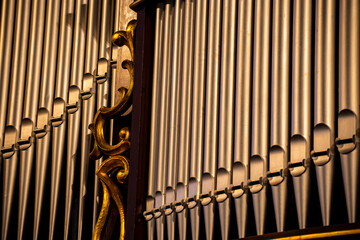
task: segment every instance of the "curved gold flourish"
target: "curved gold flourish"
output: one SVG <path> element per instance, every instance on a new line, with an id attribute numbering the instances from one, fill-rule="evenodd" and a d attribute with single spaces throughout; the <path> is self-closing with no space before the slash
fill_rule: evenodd
<path id="1" fill-rule="evenodd" d="M 89 126 L 94 136 L 95 141 L 93 150 L 90 154 L 90 158 L 94 159 L 98 159 L 103 155 L 113 156 L 118 155 L 130 148 L 130 143 L 127 138 L 123 139 L 118 143 L 114 145 L 109 144 L 106 140 L 104 134 L 104 128 L 106 120 L 112 119 L 124 113 L 128 110 L 131 105 L 131 101 L 133 89 L 134 79 L 134 47 L 133 43 L 136 24 L 136 20 L 131 20 L 128 24 L 125 31 L 121 31 L 114 33 L 112 38 L 114 43 L 121 47 L 125 45 L 129 48 L 131 55 L 132 60 L 124 60 L 122 63 L 122 68 L 127 69 L 130 75 L 130 83 L 128 89 L 124 88 L 120 88 L 121 97 L 118 103 L 112 107 L 101 107 L 97 112 L 94 119 L 94 122 Z"/>
<path id="2" fill-rule="evenodd" d="M 103 198 L 101 210 L 96 224 L 93 236 L 93 239 L 96 240 L 100 239 L 101 235 L 101 232 L 105 225 L 106 221 L 110 206 L 110 196 L 109 191 L 105 184 L 102 181 L 103 193 Z"/>
<path id="3" fill-rule="evenodd" d="M 125 215 L 122 197 L 121 193 L 117 186 L 110 177 L 108 174 L 116 169 L 122 168 L 116 173 L 116 178 L 119 183 L 124 183 L 128 175 L 129 171 L 129 167 L 128 160 L 123 156 L 115 156 L 110 158 L 103 162 L 97 171 L 97 174 L 102 184 L 104 190 L 103 197 L 103 202 L 98 220 L 96 224 L 93 239 L 96 240 L 100 239 L 102 229 L 104 228 L 109 210 L 110 204 L 110 196 L 115 202 L 117 206 L 119 212 L 120 218 L 120 240 L 124 239 L 125 235 Z"/>
<path id="4" fill-rule="evenodd" d="M 113 43 L 119 46 L 127 46 L 131 54 L 131 60 L 123 60 L 122 67 L 128 70 L 130 77 L 130 84 L 128 89 L 124 88 L 120 88 L 121 97 L 118 103 L 112 107 L 101 107 L 97 112 L 94 118 L 94 122 L 89 127 L 94 137 L 94 146 L 90 154 L 90 159 L 97 159 L 103 156 L 110 156 L 110 158 L 103 162 L 96 173 L 102 183 L 103 191 L 103 201 L 98 219 L 95 228 L 93 239 L 98 240 L 100 239 L 108 218 L 111 201 L 113 199 L 117 207 L 120 218 L 120 240 L 124 239 L 125 235 L 125 214 L 122 194 L 116 183 L 124 184 L 129 173 L 129 166 L 128 159 L 124 156 L 120 155 L 130 148 L 130 132 L 128 127 L 124 127 L 119 131 L 120 142 L 114 145 L 109 144 L 105 138 L 104 131 L 106 121 L 120 116 L 128 110 L 131 104 L 134 80 L 134 35 L 136 24 L 136 20 L 132 20 L 128 24 L 125 31 L 121 31 L 114 33 L 112 37 Z M 114 177 L 117 177 L 114 183 Z"/>

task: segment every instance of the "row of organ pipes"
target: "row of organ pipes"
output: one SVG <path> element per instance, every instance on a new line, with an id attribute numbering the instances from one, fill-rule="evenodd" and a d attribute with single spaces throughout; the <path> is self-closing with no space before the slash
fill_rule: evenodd
<path id="1" fill-rule="evenodd" d="M 113 32 L 119 30 L 120 0 L 69 0 L 65 1 L 51 0 L 4 0 L 1 4 L 0 55 L 0 89 L 1 93 L 0 118 L 1 179 L 2 185 L 1 204 L 1 239 L 40 239 L 49 238 L 80 239 L 94 228 L 100 208 L 100 182 L 94 175 L 102 160 L 88 161 L 91 141 L 91 133 L 87 126 L 92 122 L 96 110 L 103 106 L 114 105 L 115 99 L 114 85 L 116 60 L 116 47 L 112 47 L 111 36 Z M 87 227 L 82 224 L 86 220 L 84 216 L 91 216 Z"/>
<path id="2" fill-rule="evenodd" d="M 148 239 L 187 239 L 190 235 L 194 239 L 224 239 L 249 236 L 252 225 L 256 227 L 253 234 L 261 235 L 270 232 L 281 232 L 289 229 L 289 222 L 295 222 L 295 228 L 303 229 L 312 226 L 310 221 L 318 216 L 320 223 L 325 226 L 336 222 L 341 211 L 344 215 L 345 222 L 353 223 L 359 220 L 359 153 L 360 27 L 360 2 L 356 0 L 204 0 L 171 0 L 157 3 L 154 48 L 151 126 L 149 158 L 149 181 L 144 216 L 147 221 Z"/>

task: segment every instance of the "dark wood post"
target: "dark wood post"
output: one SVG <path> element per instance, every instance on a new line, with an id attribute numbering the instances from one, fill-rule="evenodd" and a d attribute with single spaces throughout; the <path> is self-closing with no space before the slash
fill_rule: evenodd
<path id="1" fill-rule="evenodd" d="M 145 201 L 147 189 L 148 164 L 150 129 L 151 93 L 152 83 L 153 48 L 154 22 L 154 8 L 151 0 L 134 6 L 137 13 L 137 24 L 135 36 L 135 73 L 134 78 L 133 101 L 131 132 L 130 169 L 128 180 L 128 189 L 126 219 L 126 239 L 146 239 L 146 223 L 142 214 L 145 209 Z"/>

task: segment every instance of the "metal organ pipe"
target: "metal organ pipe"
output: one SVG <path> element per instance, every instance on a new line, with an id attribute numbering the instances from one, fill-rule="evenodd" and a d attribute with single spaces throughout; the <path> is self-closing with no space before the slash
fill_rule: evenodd
<path id="1" fill-rule="evenodd" d="M 178 15 L 179 6 L 166 3 L 166 10 L 161 10 L 162 3 L 158 3 L 156 27 L 151 128 L 149 186 L 145 216 L 148 221 L 149 239 L 154 239 L 155 227 L 153 217 L 157 218 L 157 239 L 165 238 L 165 221 L 161 217 L 168 214 L 167 230 L 168 238 L 184 239 L 191 234 L 193 239 L 213 239 L 221 235 L 222 240 L 236 235 L 232 230 L 237 229 L 238 237 L 246 237 L 254 231 L 259 235 L 273 231 L 281 232 L 298 227 L 302 229 L 317 225 L 328 225 L 336 219 L 336 209 L 330 206 L 337 201 L 343 201 L 340 196 L 342 190 L 332 186 L 338 181 L 336 167 L 336 147 L 339 151 L 349 223 L 358 221 L 359 208 L 357 204 L 360 166 L 358 159 L 359 98 L 357 93 L 359 89 L 359 4 L 355 1 L 339 1 L 339 40 L 336 36 L 337 24 L 336 1 L 260 0 L 249 1 L 215 0 L 185 0 L 184 11 L 184 39 L 180 36 L 177 29 L 182 23 Z M 178 215 L 178 236 L 174 235 L 174 229 L 173 211 Z M 183 60 L 178 67 L 176 53 L 183 47 Z M 175 33 L 168 36 L 168 29 L 173 23 Z M 170 11 L 175 11 L 174 19 L 167 16 Z M 163 58 L 169 56 L 173 48 L 173 60 Z M 296 208 L 290 209 L 294 197 Z M 166 137 L 169 130 L 170 140 L 165 142 Z M 230 217 L 232 213 L 236 216 L 236 222 Z M 337 83 L 340 89 L 338 95 L 336 91 Z M 180 68 L 182 75 L 175 75 Z M 191 229 L 186 228 L 189 220 Z M 169 83 L 169 71 L 172 77 Z M 177 137 L 177 120 L 179 125 Z"/>
<path id="2" fill-rule="evenodd" d="M 271 86 L 271 130 L 269 156 L 269 170 L 268 177 L 272 190 L 277 231 L 281 232 L 285 230 L 286 212 L 288 190 L 288 177 L 286 171 L 288 161 L 289 147 L 289 115 L 290 77 L 290 35 L 290 1 L 274 0 L 273 5 L 273 20 L 272 43 L 272 63 Z"/>
<path id="3" fill-rule="evenodd" d="M 8 96 L 8 91 L 10 80 L 10 72 L 12 52 L 13 36 L 14 27 L 15 11 L 15 1 L 2 1 L 1 9 L 0 42 L 0 79 L 1 77 L 0 86 L 1 91 L 0 102 L 0 146 L 3 146 L 4 136 L 4 132 L 6 124 L 6 116 Z M 3 155 L 0 158 L 0 172 L 3 160 Z"/>
<path id="4" fill-rule="evenodd" d="M 73 199 L 73 187 L 75 179 L 75 171 L 76 161 L 78 158 L 78 153 L 77 149 L 79 140 L 81 113 L 81 106 L 80 89 L 84 70 L 85 46 L 85 39 L 87 23 L 87 4 L 85 4 L 81 1 L 77 1 L 75 5 L 74 20 L 73 42 L 71 62 L 72 63 L 71 68 L 69 92 L 66 108 L 67 108 L 67 119 L 68 123 L 67 130 L 67 141 L 66 164 L 65 210 L 64 233 L 64 239 L 68 239 L 69 235 L 70 222 Z"/>
<path id="5" fill-rule="evenodd" d="M 359 183 L 359 161 L 360 157 L 359 144 L 359 116 L 360 112 L 359 105 L 360 104 L 359 97 L 360 81 L 359 83 L 360 69 L 360 45 L 359 41 L 360 37 L 360 21 L 359 17 L 360 5 L 358 1 L 340 1 L 339 48 L 339 75 L 338 84 L 339 88 L 338 121 L 338 132 L 335 142 L 340 154 L 347 209 L 349 223 L 353 223 L 359 220 L 359 207 L 358 203 Z"/>
<path id="6" fill-rule="evenodd" d="M 173 42 L 172 47 L 171 78 L 170 97 L 169 108 L 170 106 L 169 127 L 169 136 L 168 143 L 169 149 L 167 159 L 167 170 L 164 214 L 167 219 L 167 225 L 168 239 L 175 239 L 175 214 L 172 205 L 175 200 L 175 191 L 177 176 L 178 161 L 179 141 L 179 103 L 181 71 L 180 64 L 182 61 L 182 48 L 183 44 L 182 40 L 183 32 L 184 6 L 184 2 L 181 0 L 176 0 L 174 10 L 173 30 L 172 35 Z"/>
<path id="7" fill-rule="evenodd" d="M 160 125 L 161 127 L 159 139 L 159 156 L 156 191 L 155 202 L 155 208 L 158 209 L 165 204 L 166 199 L 165 191 L 166 193 L 167 172 L 168 168 L 167 167 L 168 148 L 169 130 L 169 104 L 170 100 L 171 76 L 172 48 L 173 25 L 174 7 L 174 1 L 170 1 L 165 4 L 164 23 L 164 34 L 161 77 L 162 81 L 160 111 Z M 159 239 L 165 239 L 164 231 L 165 215 L 161 212 L 155 213 L 157 234 Z"/>
<path id="8" fill-rule="evenodd" d="M 99 208 L 94 208 L 94 212 L 85 209 L 92 204 L 92 196 L 86 197 L 89 202 L 85 203 L 86 192 L 92 194 L 93 187 L 87 188 L 89 156 L 91 133 L 88 126 L 94 117 L 96 88 L 94 84 L 95 79 L 105 80 L 95 72 L 98 53 L 100 18 L 98 1 L 90 0 L 62 1 L 48 0 L 14 1 L 1 1 L 0 40 L 0 85 L 1 89 L 0 110 L 0 141 L 2 180 L 1 239 L 22 239 L 29 235 L 36 239 L 59 237 L 58 232 L 64 232 L 64 239 L 77 235 L 79 239 L 88 235 L 88 227 L 82 227 L 84 212 L 97 219 Z M 117 22 L 119 18 L 119 1 L 101 1 L 106 5 L 102 30 L 105 34 L 103 37 L 101 57 L 107 59 L 104 70 L 108 72 L 106 67 L 117 62 L 111 59 L 111 42 L 113 21 L 112 6 L 117 6 Z M 103 90 L 98 98 L 100 106 L 107 105 L 109 94 Z M 110 73 L 105 76 L 109 87 L 112 77 Z M 78 216 L 77 222 L 73 220 L 75 215 Z M 80 195 L 79 201 L 76 197 L 78 191 Z M 48 228 L 48 231 L 39 230 Z M 63 186 L 62 180 L 66 181 Z M 73 213 L 79 211 L 78 215 Z"/>
<path id="9" fill-rule="evenodd" d="M 335 1 L 324 1 L 318 0 L 316 3 L 316 10 L 315 45 L 315 73 L 314 96 L 314 119 L 313 142 L 313 149 L 311 156 L 316 168 L 319 195 L 323 225 L 329 225 L 331 217 L 330 213 L 331 209 L 333 189 L 335 148 L 335 74 L 335 29 L 336 5 Z"/>
<path id="10" fill-rule="evenodd" d="M 60 188 L 60 181 L 63 165 L 64 150 L 66 130 L 66 106 L 70 81 L 71 67 L 70 65 L 72 41 L 72 36 L 74 13 L 74 1 L 63 1 L 61 7 L 60 24 L 59 43 L 57 67 L 55 91 L 52 115 L 50 119 L 52 127 L 52 141 L 54 145 L 52 157 L 51 184 L 50 216 L 49 227 L 49 238 L 53 238 L 55 233 L 56 216 L 58 211 Z"/>
<path id="11" fill-rule="evenodd" d="M 17 5 L 15 21 L 14 38 L 14 49 L 11 62 L 12 71 L 10 76 L 10 82 L 7 117 L 2 150 L 3 160 L 3 178 L 2 227 L 2 239 L 7 239 L 9 231 L 11 218 L 14 215 L 11 213 L 14 203 L 14 197 L 16 180 L 16 176 L 18 165 L 19 150 L 15 147 L 20 136 L 21 122 L 22 118 L 24 93 L 26 77 L 27 55 L 27 40 L 24 45 L 23 40 L 28 38 L 30 17 L 30 1 L 19 1 Z"/>
<path id="12" fill-rule="evenodd" d="M 190 163 L 190 155 L 191 143 L 190 145 L 191 131 L 192 93 L 193 61 L 194 45 L 194 26 L 195 4 L 195 0 L 185 0 L 184 5 L 184 31 L 183 35 L 184 39 L 183 46 L 184 51 L 183 52 L 182 66 L 180 102 L 179 136 L 179 156 L 176 191 L 176 200 L 174 203 L 177 215 L 180 239 L 185 240 L 187 237 L 187 221 L 189 218 L 189 213 L 184 200 L 188 198 L 188 187 Z"/>
<path id="13" fill-rule="evenodd" d="M 293 180 L 294 190 L 298 219 L 299 228 L 302 229 L 308 226 L 308 219 L 310 195 L 310 166 L 311 128 L 312 76 L 312 50 L 313 46 L 312 39 L 312 8 L 313 10 L 312 1 L 301 1 L 295 0 L 293 6 L 293 29 L 292 62 L 291 119 L 290 159 L 289 166 L 289 170 Z"/>
<path id="14" fill-rule="evenodd" d="M 216 177 L 218 145 L 217 134 L 218 136 L 218 124 L 219 102 L 219 94 L 221 45 L 220 47 L 221 27 L 221 8 L 222 10 L 221 1 L 213 0 L 209 2 L 208 30 L 207 41 L 207 50 L 206 89 L 205 123 L 204 142 L 204 160 L 202 174 L 202 183 L 200 201 L 203 206 L 205 229 L 207 239 L 213 239 L 214 235 L 214 227 L 215 203 L 212 197 L 216 187 Z"/>
<path id="15" fill-rule="evenodd" d="M 50 1 L 47 5 L 46 13 L 47 12 L 45 27 L 44 46 L 42 57 L 42 66 L 40 92 L 39 103 L 39 108 L 37 114 L 37 119 L 35 131 L 36 143 L 35 195 L 33 239 L 38 239 L 40 234 L 39 232 L 40 228 L 41 216 L 44 209 L 43 205 L 45 192 L 46 178 L 46 174 L 49 163 L 48 155 L 49 156 L 51 140 L 51 135 L 49 118 L 52 114 L 52 108 L 54 96 L 56 67 L 57 51 L 59 27 L 60 3 L 56 1 Z"/>
<path id="16" fill-rule="evenodd" d="M 232 197 L 234 198 L 237 223 L 237 228 L 239 237 L 245 237 L 245 233 L 247 225 L 248 213 L 248 201 L 249 195 L 246 188 L 249 175 L 249 165 L 251 141 L 251 86 L 252 74 L 253 22 L 253 14 L 254 6 L 253 1 L 240 0 L 238 4 L 238 17 L 237 40 L 237 61 L 235 93 L 235 108 L 234 139 L 234 151 L 232 172 Z"/>
<path id="17" fill-rule="evenodd" d="M 197 199 L 201 191 L 201 174 L 203 163 L 204 121 L 205 93 L 206 67 L 206 46 L 207 29 L 208 3 L 206 0 L 195 1 L 194 34 L 194 54 L 193 58 L 194 68 L 192 80 L 192 88 L 193 92 L 192 97 L 192 116 L 191 125 L 192 129 L 191 133 L 190 152 L 190 166 L 188 199 L 185 201 L 187 201 L 190 214 L 191 232 L 193 239 L 199 239 L 200 227 L 200 207 L 197 202 Z"/>
<path id="18" fill-rule="evenodd" d="M 230 223 L 230 204 L 231 198 L 229 198 L 228 193 L 223 189 L 229 189 L 231 181 L 232 175 L 233 141 L 234 121 L 234 94 L 236 70 L 236 57 L 234 53 L 236 49 L 236 31 L 237 9 L 237 0 L 223 0 L 222 29 L 221 68 L 220 79 L 220 92 L 219 123 L 218 167 L 216 175 L 216 189 L 214 195 L 219 207 L 219 211 L 221 228 L 221 235 L 223 239 L 229 239 Z"/>
<path id="19" fill-rule="evenodd" d="M 254 45 L 253 68 L 253 76 L 252 115 L 252 142 L 250 164 L 250 189 L 254 204 L 254 209 L 257 234 L 263 234 L 265 229 L 265 221 L 267 200 L 266 195 L 268 188 L 266 185 L 266 177 L 268 166 L 269 125 L 269 100 L 270 80 L 270 69 L 271 53 L 270 49 L 271 33 L 271 1 L 255 1 L 254 12 Z"/>
<path id="20" fill-rule="evenodd" d="M 31 13 L 28 60 L 27 67 L 24 106 L 20 134 L 20 138 L 18 142 L 20 150 L 20 157 L 19 202 L 18 225 L 18 239 L 22 239 L 24 232 L 25 218 L 28 211 L 31 178 L 34 161 L 33 157 L 35 150 L 33 133 L 36 121 L 39 97 L 39 92 L 41 80 L 41 60 L 42 55 L 37 53 L 41 51 L 43 44 L 43 38 L 45 18 L 45 0 L 33 1 L 33 4 Z"/>

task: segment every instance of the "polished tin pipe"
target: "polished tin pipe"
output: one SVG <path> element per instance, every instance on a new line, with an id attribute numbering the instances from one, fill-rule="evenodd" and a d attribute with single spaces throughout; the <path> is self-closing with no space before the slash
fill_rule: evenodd
<path id="1" fill-rule="evenodd" d="M 191 230 L 193 239 L 199 239 L 200 223 L 200 208 L 195 201 L 198 197 L 201 191 L 201 178 L 203 155 L 204 131 L 204 122 L 205 92 L 206 68 L 207 58 L 206 54 L 207 46 L 207 26 L 208 0 L 197 0 L 195 8 L 195 23 L 194 46 L 194 70 L 193 74 L 192 119 L 191 124 L 192 128 L 191 137 L 190 169 L 189 190 L 188 194 L 189 197 L 188 206 L 190 210 Z"/>
<path id="2" fill-rule="evenodd" d="M 7 239 L 11 221 L 11 210 L 15 204 L 14 197 L 19 151 L 15 147 L 20 134 L 19 134 L 21 125 L 23 106 L 27 60 L 27 41 L 29 33 L 30 7 L 30 1 L 19 1 L 17 7 L 16 12 L 14 37 L 12 61 L 11 62 L 12 69 L 10 77 L 10 82 L 7 117 L 5 132 L 2 151 L 4 164 L 3 175 L 3 186 L 2 219 L 2 239 Z"/>
<path id="3" fill-rule="evenodd" d="M 180 87 L 181 91 L 180 96 L 180 105 L 179 128 L 179 157 L 177 177 L 176 196 L 175 210 L 178 217 L 179 237 L 181 240 L 185 240 L 187 236 L 187 231 L 188 211 L 183 200 L 188 198 L 188 187 L 190 163 L 190 147 L 192 108 L 192 79 L 194 68 L 193 69 L 194 39 L 194 26 L 195 4 L 195 0 L 185 0 L 184 13 L 184 34 L 183 51 L 181 83 Z"/>
<path id="4" fill-rule="evenodd" d="M 11 59 L 12 55 L 13 35 L 14 30 L 15 10 L 15 1 L 7 0 L 2 1 L 1 9 L 0 42 L 0 87 L 1 91 L 0 102 L 0 146 L 3 146 L 3 139 L 6 121 L 7 104 L 8 98 L 8 94 L 10 75 Z M 0 164 L 0 172 L 1 170 L 2 161 Z"/>
<path id="5" fill-rule="evenodd" d="M 272 63 L 271 86 L 271 131 L 269 157 L 269 171 L 268 176 L 269 182 L 272 188 L 275 216 L 278 233 L 284 231 L 286 226 L 286 216 L 287 210 L 286 208 L 288 199 L 287 187 L 288 179 L 285 173 L 288 164 L 289 144 L 289 109 L 290 101 L 289 94 L 291 77 L 290 76 L 290 40 L 291 36 L 290 31 L 290 10 L 291 2 L 283 0 L 274 0 L 273 5 L 273 21 L 272 44 Z"/>
<path id="6" fill-rule="evenodd" d="M 1 4 L 0 37 L 0 95 L 0 149 L 3 147 L 5 127 L 6 125 L 8 93 L 10 80 L 10 72 L 12 53 L 13 38 L 15 15 L 15 1 L 7 1 L 3 0 Z M 0 153 L 0 178 L 3 178 L 3 174 L 2 167 L 4 159 L 2 153 Z M 1 236 L 2 240 L 5 237 Z M 5 182 L 6 180 L 0 181 Z M 1 204 L 3 200 L 0 203 Z"/>
<path id="7" fill-rule="evenodd" d="M 66 166 L 66 175 L 65 198 L 65 209 L 64 232 L 64 239 L 68 239 L 70 226 L 71 214 L 74 198 L 73 187 L 75 179 L 75 167 L 79 154 L 77 150 L 79 142 L 81 116 L 80 95 L 80 90 L 84 71 L 85 45 L 85 41 L 87 22 L 87 4 L 85 4 L 81 1 L 77 1 L 75 7 L 72 55 L 69 94 L 67 104 L 67 114 L 68 112 L 67 120 L 68 124 L 67 131 L 67 143 Z M 85 119 L 83 119 L 83 124 L 87 123 Z"/>
<path id="8" fill-rule="evenodd" d="M 359 116 L 360 112 L 359 107 L 360 102 L 358 94 L 360 87 L 359 77 L 360 65 L 360 46 L 359 42 L 360 36 L 360 5 L 358 1 L 340 1 L 340 14 L 339 65 L 339 96 L 338 133 L 336 143 L 338 149 L 340 153 L 344 185 L 347 209 L 349 223 L 353 223 L 359 220 L 359 180 L 359 166 L 360 153 L 359 146 L 359 137 L 357 134 L 359 131 Z"/>
<path id="9" fill-rule="evenodd" d="M 45 190 L 46 179 L 49 161 L 48 157 L 49 155 L 51 137 L 49 116 L 51 116 L 54 96 L 55 83 L 56 65 L 58 42 L 60 3 L 56 1 L 49 1 L 46 8 L 47 15 L 46 17 L 44 43 L 43 49 L 41 79 L 39 103 L 39 107 L 37 115 L 37 120 L 35 132 L 36 140 L 36 158 L 35 181 L 35 197 L 34 216 L 33 239 L 38 239 L 40 234 L 39 232 L 40 228 L 41 216 L 44 209 L 43 205 Z"/>
<path id="10" fill-rule="evenodd" d="M 49 238 L 53 238 L 55 233 L 56 218 L 59 206 L 60 188 L 60 181 L 63 168 L 63 160 L 65 147 L 66 125 L 66 118 L 65 107 L 67 102 L 70 80 L 71 68 L 70 64 L 71 57 L 73 29 L 74 11 L 74 1 L 63 1 L 61 7 L 59 43 L 57 67 L 56 76 L 56 80 L 53 109 L 51 118 L 52 130 L 53 132 L 52 137 L 53 149 L 52 158 L 51 181 L 50 211 L 49 232 Z"/>
<path id="11" fill-rule="evenodd" d="M 211 197 L 215 191 L 218 148 L 218 126 L 219 104 L 220 65 L 221 49 L 220 45 L 221 35 L 221 8 L 222 10 L 221 1 L 211 0 L 209 4 L 207 50 L 206 89 L 205 118 L 204 155 L 204 159 L 202 175 L 202 183 L 200 199 L 203 206 L 204 214 L 206 238 L 209 239 L 213 239 L 214 231 L 215 203 Z"/>
<path id="12" fill-rule="evenodd" d="M 161 78 L 162 80 L 161 92 L 160 113 L 160 126 L 162 126 L 159 135 L 159 157 L 157 179 L 156 185 L 155 208 L 159 211 L 155 214 L 158 239 L 165 239 L 165 216 L 163 215 L 161 207 L 165 204 L 166 181 L 167 173 L 167 161 L 169 146 L 168 147 L 169 129 L 169 111 L 170 113 L 169 104 L 170 100 L 171 78 L 171 72 L 172 48 L 174 5 L 173 0 L 165 3 L 164 24 L 164 35 Z"/>
<path id="13" fill-rule="evenodd" d="M 175 190 L 177 178 L 177 174 L 179 151 L 179 113 L 180 115 L 179 106 L 180 85 L 181 75 L 181 67 L 183 52 L 183 36 L 184 14 L 184 0 L 176 0 L 174 8 L 173 31 L 172 54 L 171 79 L 170 98 L 169 134 L 169 150 L 167 159 L 168 161 L 167 168 L 168 166 L 167 175 L 165 205 L 165 213 L 167 220 L 167 227 L 168 239 L 175 239 L 175 213 L 172 213 L 174 209 L 172 205 L 175 200 Z"/>
<path id="14" fill-rule="evenodd" d="M 311 125 L 312 77 L 312 40 L 312 9 L 313 11 L 312 1 L 308 0 L 303 1 L 295 0 L 293 7 L 293 24 L 292 69 L 291 116 L 290 162 L 289 167 L 290 173 L 293 177 L 294 191 L 298 218 L 299 228 L 304 230 L 308 225 L 308 217 L 310 194 L 310 163 Z"/>
<path id="15" fill-rule="evenodd" d="M 331 217 L 330 215 L 333 190 L 334 169 L 335 147 L 335 95 L 335 30 L 336 4 L 335 0 L 331 1 L 324 1 L 320 0 L 316 2 L 316 7 L 315 46 L 315 72 L 314 95 L 314 114 L 313 149 L 311 156 L 316 167 L 318 188 L 322 217 L 323 225 L 329 225 Z"/>
<path id="16" fill-rule="evenodd" d="M 216 175 L 217 179 L 215 198 L 218 203 L 219 209 L 221 232 L 222 239 L 229 239 L 230 221 L 230 199 L 224 190 L 230 188 L 232 173 L 233 149 L 234 113 L 234 97 L 236 69 L 236 57 L 234 53 L 236 50 L 237 4 L 237 0 L 223 0 L 222 27 L 222 37 L 221 60 L 220 86 L 219 127 L 218 166 Z"/>
<path id="17" fill-rule="evenodd" d="M 82 222 L 84 211 L 84 199 L 87 195 L 87 173 L 88 169 L 84 167 L 89 161 L 89 148 L 91 133 L 87 127 L 89 122 L 93 119 L 95 110 L 95 91 L 94 79 L 98 57 L 99 32 L 100 20 L 100 6 L 98 1 L 94 0 L 88 0 L 87 24 L 87 28 L 85 42 L 86 40 L 85 49 L 85 56 L 84 73 L 82 77 L 82 97 L 82 113 L 81 119 L 87 119 L 87 122 L 82 123 L 81 134 L 80 173 L 79 209 L 78 222 L 78 237 L 83 231 Z M 98 202 L 100 197 L 99 189 L 100 185 L 98 177 L 95 174 L 94 181 L 94 186 L 92 222 L 92 231 L 94 231 L 100 207 Z M 96 160 L 97 165 L 100 160 Z"/>
<path id="18" fill-rule="evenodd" d="M 253 14 L 254 6 L 253 1 L 240 0 L 238 5 L 237 48 L 237 53 L 235 93 L 235 111 L 234 134 L 234 141 L 233 174 L 232 183 L 234 187 L 241 186 L 232 192 L 232 196 L 234 197 L 238 234 L 240 238 L 245 238 L 248 215 L 248 209 L 247 202 L 248 194 L 244 195 L 247 182 L 249 178 L 249 163 L 251 147 L 251 91 L 252 69 L 253 29 Z"/>
<path id="19" fill-rule="evenodd" d="M 266 205 L 267 201 L 266 196 L 266 182 L 262 179 L 266 177 L 268 166 L 269 129 L 269 107 L 270 73 L 271 47 L 270 43 L 271 39 L 271 1 L 263 1 L 259 0 L 255 1 L 254 14 L 254 46 L 253 69 L 253 85 L 252 108 L 252 143 L 250 163 L 250 190 L 253 197 L 255 218 L 257 234 L 262 235 L 265 229 L 266 213 Z"/>
<path id="20" fill-rule="evenodd" d="M 160 120 L 159 117 L 161 89 L 162 84 L 161 79 L 162 50 L 163 43 L 164 9 L 162 3 L 158 3 L 156 10 L 155 32 L 154 49 L 154 56 L 152 94 L 151 116 L 150 139 L 149 170 L 149 174 L 148 193 L 146 201 L 146 212 L 143 214 L 147 221 L 148 240 L 154 239 L 154 221 L 152 212 L 151 212 L 154 207 L 155 196 L 156 190 L 156 171 L 159 167 L 157 162 L 159 153 L 158 150 L 160 126 L 159 123 Z"/>
<path id="21" fill-rule="evenodd" d="M 35 148 L 33 145 L 34 141 L 34 137 L 33 133 L 35 125 L 38 107 L 41 75 L 41 69 L 43 45 L 43 37 L 45 22 L 45 0 L 33 1 L 31 14 L 30 29 L 29 44 L 28 61 L 26 75 L 26 82 L 23 113 L 21 125 L 21 131 L 20 138 L 18 142 L 20 150 L 19 199 L 18 226 L 18 239 L 23 239 L 25 220 L 26 215 L 28 211 L 28 204 L 30 196 L 30 188 L 31 178 L 34 160 L 33 157 Z"/>

